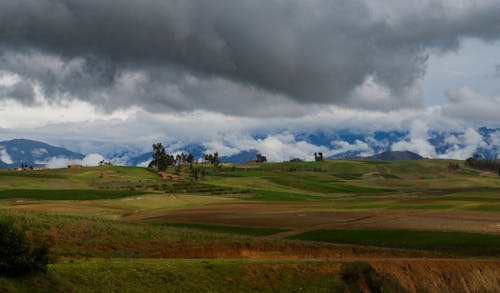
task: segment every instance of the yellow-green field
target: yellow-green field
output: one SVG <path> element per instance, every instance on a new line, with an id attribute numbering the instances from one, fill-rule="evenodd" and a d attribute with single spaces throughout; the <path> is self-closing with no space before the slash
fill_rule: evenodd
<path id="1" fill-rule="evenodd" d="M 279 163 L 228 165 L 197 182 L 190 182 L 186 166 L 181 174 L 182 181 L 161 180 L 154 170 L 134 167 L 103 167 L 22 172 L 0 171 L 0 216 L 12 216 L 31 230 L 48 238 L 52 244 L 52 254 L 57 259 L 47 272 L 19 278 L 0 278 L 0 291 L 65 291 L 87 292 L 99 287 L 104 291 L 249 291 L 346 292 L 366 281 L 350 284 L 342 277 L 341 264 L 361 260 L 372 264 L 380 274 L 381 287 L 384 292 L 423 289 L 433 291 L 440 281 L 428 282 L 418 276 L 426 265 L 440 272 L 440 263 L 457 260 L 466 275 L 470 267 L 500 271 L 500 178 L 497 174 L 466 168 L 461 162 L 458 170 L 448 169 L 449 159 L 397 162 L 338 161 L 306 163 Z M 404 262 L 419 263 L 413 267 L 415 278 L 403 278 L 393 266 Z M 479 282 L 473 286 L 492 292 L 500 287 L 500 276 L 489 278 L 497 287 Z M 454 288 L 451 278 L 446 288 Z"/>

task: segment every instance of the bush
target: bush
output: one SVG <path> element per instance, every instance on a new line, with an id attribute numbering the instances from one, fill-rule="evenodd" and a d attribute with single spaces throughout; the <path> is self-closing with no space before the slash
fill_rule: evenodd
<path id="1" fill-rule="evenodd" d="M 45 271 L 49 262 L 51 260 L 49 255 L 50 247 L 47 241 L 43 240 L 34 240 L 27 236 L 25 232 L 18 226 L 16 224 L 13 219 L 4 219 L 0 221 L 0 274 L 9 275 L 20 275 L 36 271 Z"/>
<path id="2" fill-rule="evenodd" d="M 342 264 L 340 273 L 343 281 L 348 285 L 349 291 L 357 292 L 358 290 L 362 291 L 360 287 L 361 283 L 362 284 L 369 288 L 369 292 L 382 292 L 382 288 L 381 277 L 369 263 L 359 261 L 355 261 Z"/>

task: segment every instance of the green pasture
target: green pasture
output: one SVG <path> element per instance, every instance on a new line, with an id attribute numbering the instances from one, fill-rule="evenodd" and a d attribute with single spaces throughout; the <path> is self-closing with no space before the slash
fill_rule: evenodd
<path id="1" fill-rule="evenodd" d="M 147 168 L 113 166 L 72 169 L 60 169 L 22 172 L 0 171 L 0 199 L 77 200 L 115 199 L 148 193 L 153 194 L 191 195 L 234 198 L 256 201 L 281 201 L 312 202 L 339 201 L 344 203 L 335 206 L 340 209 L 369 209 L 373 208 L 404 209 L 460 209 L 497 211 L 495 204 L 500 204 L 500 177 L 493 173 L 481 172 L 466 168 L 461 164 L 460 170 L 451 170 L 447 167 L 451 160 L 429 160 L 394 162 L 380 162 L 337 160 L 339 161 L 228 165 L 223 167 L 218 173 L 211 173 L 201 181 L 191 182 L 188 177 L 188 168 L 183 168 L 186 181 L 174 182 L 159 179 L 155 171 Z M 407 204 L 406 200 L 417 198 L 425 200 L 423 203 Z M 485 207 L 484 202 L 493 203 Z"/>
<path id="2" fill-rule="evenodd" d="M 421 231 L 399 230 L 315 230 L 292 236 L 289 238 L 311 241 L 319 241 L 332 243 L 351 244 L 408 249 L 435 251 L 450 255 L 471 256 L 500 256 L 500 235 L 496 234 L 488 234 L 457 232 Z"/>
<path id="3" fill-rule="evenodd" d="M 144 194 L 144 192 L 125 190 L 81 190 L 77 189 L 55 190 L 33 189 L 10 189 L 6 190 L 0 190 L 0 199 L 19 199 L 42 200 L 89 200 L 110 199 L 114 199 L 139 195 Z"/>

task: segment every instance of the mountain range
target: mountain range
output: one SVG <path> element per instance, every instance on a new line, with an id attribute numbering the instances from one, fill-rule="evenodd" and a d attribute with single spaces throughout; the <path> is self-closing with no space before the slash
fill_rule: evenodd
<path id="1" fill-rule="evenodd" d="M 368 159 L 381 160 L 416 159 L 426 157 L 464 159 L 477 153 L 488 159 L 496 159 L 500 157 L 500 129 L 484 128 L 470 129 L 460 132 L 449 132 L 429 131 L 423 136 L 411 131 L 381 131 L 370 133 L 358 133 L 350 131 L 318 131 L 311 133 L 293 133 L 293 147 L 300 147 L 304 145 L 315 148 L 320 147 L 325 150 L 324 157 L 330 159 L 364 157 Z M 81 160 L 88 154 L 83 154 L 37 141 L 25 139 L 15 139 L 8 141 L 0 142 L 0 167 L 7 168 L 18 166 L 22 163 L 35 166 L 42 165 L 56 158 L 70 160 Z M 138 150 L 130 151 L 130 147 L 117 146 L 113 153 L 101 153 L 103 157 L 117 164 L 124 165 L 147 165 L 152 155 L 151 151 L 142 152 Z M 235 149 L 228 155 L 221 154 L 221 162 L 243 163 L 254 159 L 259 152 L 272 160 L 271 154 L 253 148 L 246 149 L 232 145 L 226 147 Z M 196 158 L 200 158 L 208 149 L 203 142 L 198 144 L 188 144 L 170 151 L 177 152 L 192 153 Z M 269 135 L 253 135 L 254 141 L 264 141 Z M 397 153 L 409 151 L 412 153 Z M 390 152 L 384 157 L 384 152 Z"/>
<path id="2" fill-rule="evenodd" d="M 47 164 L 45 163 L 54 158 L 64 158 L 76 160 L 80 160 L 86 157 L 82 154 L 67 150 L 65 148 L 53 146 L 43 142 L 25 139 L 16 139 L 12 140 L 0 142 L 0 168 L 11 168 L 25 164 L 29 166 L 41 166 Z"/>

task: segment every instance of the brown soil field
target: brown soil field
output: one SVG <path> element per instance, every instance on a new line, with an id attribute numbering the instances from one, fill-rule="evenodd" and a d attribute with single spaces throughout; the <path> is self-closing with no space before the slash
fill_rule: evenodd
<path id="1" fill-rule="evenodd" d="M 132 213 L 125 216 L 126 220 L 154 223 L 180 222 L 187 223 L 214 224 L 245 226 L 268 227 L 288 228 L 294 230 L 280 234 L 280 236 L 288 236 L 305 231 L 319 229 L 404 229 L 493 233 L 500 233 L 500 218 L 498 212 L 469 211 L 457 210 L 376 210 L 326 210 L 312 209 L 308 204 L 300 203 L 272 203 L 274 204 L 243 202 L 229 202 L 225 203 L 216 203 L 201 207 L 185 209 L 148 211 Z"/>

